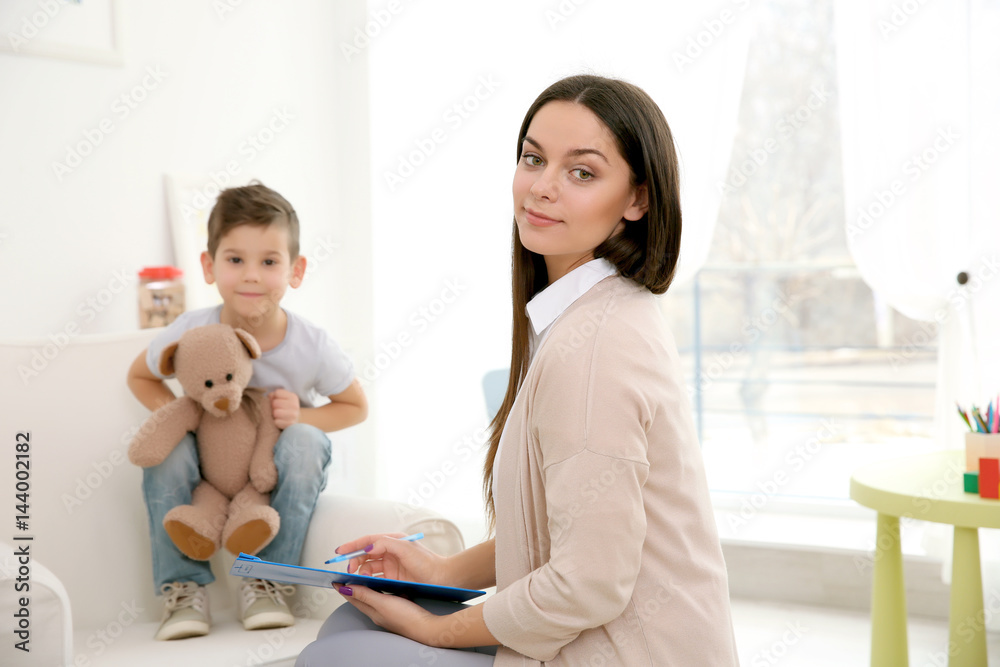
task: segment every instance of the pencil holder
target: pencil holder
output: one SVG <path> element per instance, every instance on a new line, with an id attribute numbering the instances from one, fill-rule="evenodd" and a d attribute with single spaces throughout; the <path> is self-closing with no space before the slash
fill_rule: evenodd
<path id="1" fill-rule="evenodd" d="M 1000 459 L 1000 434 L 996 433 L 980 433 L 970 432 L 965 434 L 966 471 L 971 472 L 979 472 L 979 460 L 982 458 L 993 458 Z"/>

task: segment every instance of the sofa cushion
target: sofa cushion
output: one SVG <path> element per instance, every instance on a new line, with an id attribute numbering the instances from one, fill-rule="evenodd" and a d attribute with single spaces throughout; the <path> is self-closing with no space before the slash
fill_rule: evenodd
<path id="1" fill-rule="evenodd" d="M 28 533 L 34 536 L 34 558 L 43 563 L 61 580 L 72 602 L 76 629 L 99 629 L 118 618 L 124 604 L 138 610 L 140 620 L 155 620 L 159 614 L 152 583 L 148 523 L 140 489 L 141 471 L 127 461 L 126 452 L 132 434 L 150 414 L 131 394 L 124 380 L 131 361 L 147 346 L 157 330 L 147 330 L 118 335 L 78 336 L 59 346 L 63 340 L 0 344 L 0 367 L 8 370 L 0 375 L 0 395 L 19 397 L 6 422 L 14 432 L 30 432 L 30 479 Z M 14 498 L 14 475 L 0 476 L 0 494 Z"/>
<path id="2" fill-rule="evenodd" d="M 275 631 L 245 632 L 236 619 L 235 601 L 239 580 L 227 574 L 234 558 L 224 551 L 211 559 L 217 582 L 208 587 L 214 627 L 208 636 L 175 642 L 156 642 L 152 639 L 163 607 L 153 588 L 147 517 L 141 496 L 141 470 L 127 462 L 126 451 L 132 435 L 150 414 L 130 393 L 125 382 L 128 367 L 159 331 L 145 330 L 124 334 L 0 342 L 0 395 L 16 397 L 6 420 L 11 445 L 17 432 L 30 433 L 30 484 L 27 534 L 32 535 L 32 630 L 32 658 L 58 656 L 35 663 L 0 653 L 0 664 L 72 664 L 78 667 L 94 665 L 275 664 L 293 658 L 314 636 L 324 617 L 343 600 L 331 591 L 299 590 L 292 603 L 295 613 L 306 616 L 292 628 Z M 462 536 L 454 524 L 428 511 L 386 501 L 323 494 L 306 539 L 302 564 L 320 566 L 339 544 L 370 532 L 425 532 L 424 545 L 442 554 L 462 549 Z M 0 496 L 15 497 L 15 475 L 0 476 Z M 5 595 L 1 611 L 8 629 L 18 600 Z M 0 554 L 0 572 L 11 573 L 10 546 Z"/>

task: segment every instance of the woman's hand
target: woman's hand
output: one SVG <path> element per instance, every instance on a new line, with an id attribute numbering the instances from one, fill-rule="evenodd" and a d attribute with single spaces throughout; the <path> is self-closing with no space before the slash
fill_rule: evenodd
<path id="1" fill-rule="evenodd" d="M 450 614 L 437 615 L 404 598 L 377 592 L 363 586 L 341 586 L 338 590 L 346 600 L 380 627 L 428 646 L 452 648 L 495 645 L 499 643 L 486 626 L 483 616 L 483 605 L 470 606 Z"/>
<path id="2" fill-rule="evenodd" d="M 375 624 L 387 630 L 424 644 L 430 644 L 429 640 L 434 634 L 438 617 L 406 598 L 381 593 L 359 585 L 342 586 L 338 589 L 344 599 L 371 619 Z"/>
<path id="3" fill-rule="evenodd" d="M 372 576 L 379 574 L 388 578 L 439 585 L 450 585 L 448 573 L 448 559 L 438 555 L 416 542 L 402 541 L 398 538 L 404 537 L 404 533 L 389 533 L 391 534 L 369 535 L 344 544 L 337 548 L 337 553 L 348 553 L 363 549 L 367 551 L 365 555 L 353 558 L 348 563 L 347 569 L 348 573 Z"/>
<path id="4" fill-rule="evenodd" d="M 490 631 L 483 619 L 483 605 L 479 604 L 449 614 L 439 615 L 431 613 L 419 605 L 404 598 L 377 592 L 363 586 L 341 586 L 338 590 L 354 607 L 380 627 L 427 646 L 437 646 L 447 648 L 460 648 L 470 646 L 495 646 L 499 643 Z"/>

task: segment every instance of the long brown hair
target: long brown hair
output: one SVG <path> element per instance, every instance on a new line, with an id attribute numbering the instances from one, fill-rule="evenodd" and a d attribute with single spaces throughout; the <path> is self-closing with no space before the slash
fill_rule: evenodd
<path id="1" fill-rule="evenodd" d="M 639 221 L 627 221 L 623 231 L 594 248 L 594 258 L 605 258 L 616 266 L 620 274 L 658 294 L 664 293 L 672 281 L 677 263 L 681 236 L 681 216 L 677 159 L 671 132 L 661 110 L 643 90 L 624 81 L 589 75 L 577 75 L 557 81 L 539 95 L 527 112 L 521 126 L 517 143 L 517 161 L 521 159 L 523 142 L 533 117 L 545 104 L 555 101 L 568 101 L 586 106 L 614 136 L 620 153 L 630 166 L 632 186 L 647 185 L 648 211 Z M 512 275 L 513 314 L 511 359 L 507 390 L 500 408 L 490 424 L 489 445 L 484 465 L 483 487 L 490 529 L 495 525 L 492 480 L 493 468 L 503 428 L 529 365 L 529 323 L 525 308 L 529 300 L 549 284 L 543 256 L 528 250 L 520 243 L 516 221 L 513 226 Z"/>

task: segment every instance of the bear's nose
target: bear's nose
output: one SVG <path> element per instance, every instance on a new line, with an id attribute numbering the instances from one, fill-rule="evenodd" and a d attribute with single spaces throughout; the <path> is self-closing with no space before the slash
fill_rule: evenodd
<path id="1" fill-rule="evenodd" d="M 214 407 L 220 410 L 224 411 L 228 411 L 229 402 L 229 398 L 220 398 L 214 403 Z"/>

